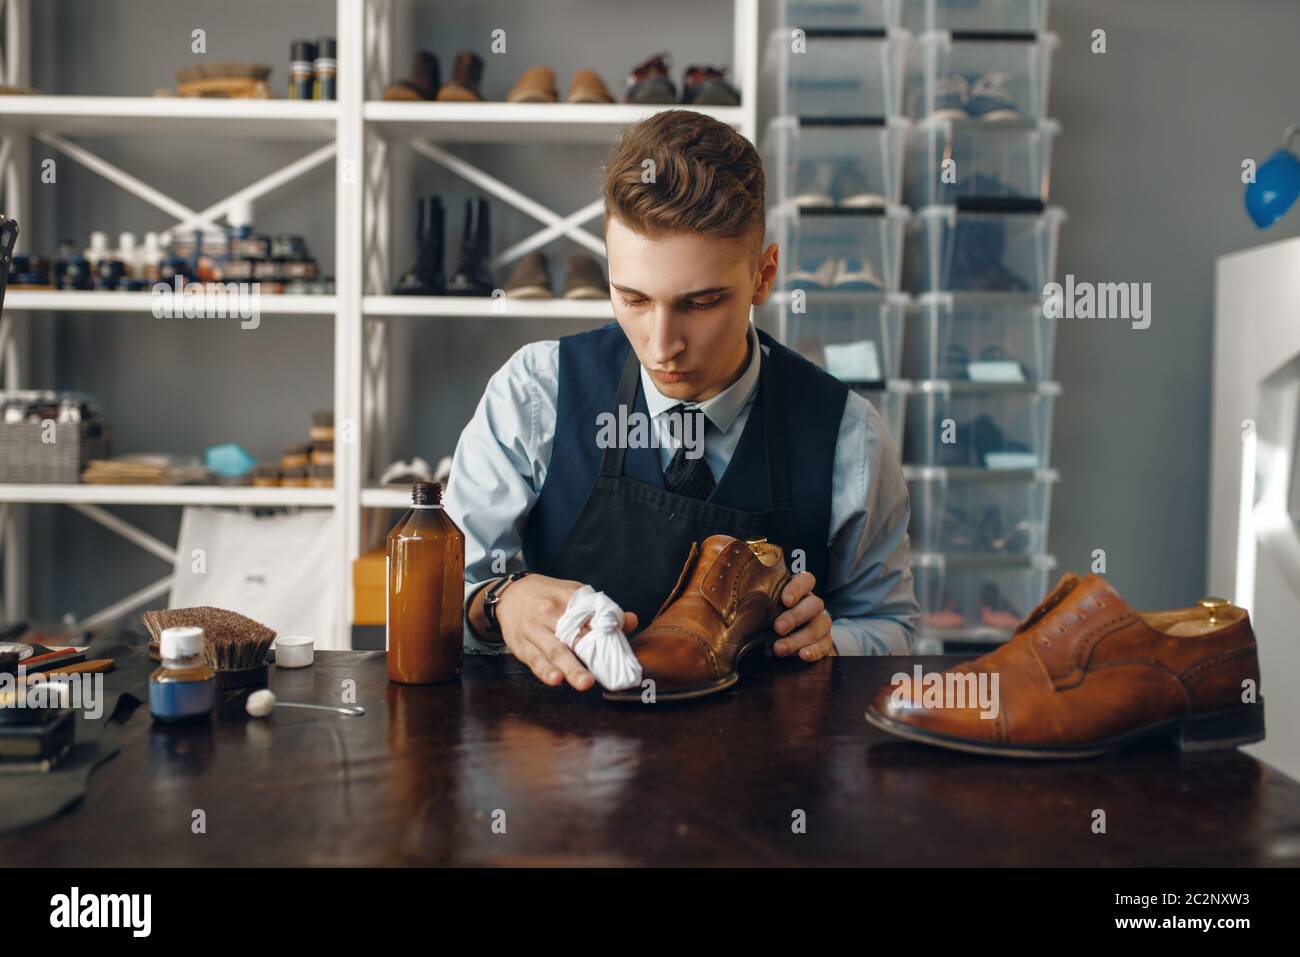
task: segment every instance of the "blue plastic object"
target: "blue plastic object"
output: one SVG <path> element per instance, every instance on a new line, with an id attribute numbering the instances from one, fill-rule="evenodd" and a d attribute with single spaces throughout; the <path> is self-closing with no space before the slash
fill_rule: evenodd
<path id="1" fill-rule="evenodd" d="M 1259 229 L 1269 228 L 1288 211 L 1300 196 L 1300 158 L 1288 148 L 1291 141 L 1300 130 L 1293 126 L 1287 133 L 1286 144 L 1256 170 L 1255 181 L 1247 185 L 1245 196 L 1245 208 Z"/>
<path id="2" fill-rule="evenodd" d="M 228 443 L 211 447 L 205 450 L 205 465 L 220 476 L 230 478 L 238 478 L 251 472 L 255 465 L 255 460 L 237 443 Z"/>

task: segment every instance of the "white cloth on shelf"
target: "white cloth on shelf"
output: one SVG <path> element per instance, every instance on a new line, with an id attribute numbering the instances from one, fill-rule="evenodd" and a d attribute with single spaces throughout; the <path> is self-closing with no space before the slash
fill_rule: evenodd
<path id="1" fill-rule="evenodd" d="M 640 685 L 643 670 L 622 630 L 624 611 L 603 592 L 598 592 L 588 585 L 583 585 L 573 593 L 564 612 L 556 622 L 556 638 L 571 649 L 602 687 L 612 691 L 625 690 Z M 589 630 L 582 634 L 583 625 L 589 625 Z"/>

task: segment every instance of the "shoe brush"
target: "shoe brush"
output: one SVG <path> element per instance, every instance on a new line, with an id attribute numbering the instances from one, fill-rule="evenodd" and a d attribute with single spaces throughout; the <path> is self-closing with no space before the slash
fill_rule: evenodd
<path id="1" fill-rule="evenodd" d="M 276 636 L 275 631 L 245 616 L 220 608 L 201 606 L 192 608 L 149 611 L 142 615 L 142 621 L 155 642 L 159 642 L 162 631 L 169 627 L 190 626 L 203 628 L 205 636 L 205 660 L 216 672 L 216 686 L 221 689 L 234 689 L 265 686 L 267 682 L 267 654 Z"/>

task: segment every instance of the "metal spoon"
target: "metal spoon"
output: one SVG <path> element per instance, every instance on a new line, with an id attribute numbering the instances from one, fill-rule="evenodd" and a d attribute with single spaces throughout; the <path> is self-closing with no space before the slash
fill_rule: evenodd
<path id="1" fill-rule="evenodd" d="M 357 716 L 365 714 L 365 708 L 358 706 L 330 706 L 315 704 L 279 701 L 270 689 L 260 689 L 250 694 L 245 705 L 247 713 L 254 717 L 266 717 L 274 707 L 291 707 L 320 710 L 339 713 L 348 716 Z"/>

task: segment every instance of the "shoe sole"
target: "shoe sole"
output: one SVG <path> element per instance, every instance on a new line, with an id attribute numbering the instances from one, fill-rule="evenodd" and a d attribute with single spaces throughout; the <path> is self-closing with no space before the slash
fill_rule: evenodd
<path id="1" fill-rule="evenodd" d="M 1229 710 L 1163 722 L 1095 743 L 1044 748 L 972 742 L 968 740 L 918 729 L 899 723 L 881 714 L 872 707 L 865 712 L 865 718 L 873 727 L 909 741 L 985 756 L 1056 760 L 1068 760 L 1101 756 L 1141 740 L 1169 736 L 1184 752 L 1198 752 L 1234 748 L 1265 739 L 1264 704 L 1262 697 L 1257 704 Z"/>
<path id="2" fill-rule="evenodd" d="M 526 91 L 508 95 L 507 102 L 516 103 L 558 103 L 558 98 L 554 95 L 540 91 Z"/>
<path id="3" fill-rule="evenodd" d="M 588 287 L 579 287 L 565 292 L 563 298 L 571 300 L 609 300 L 608 288 Z"/>
<path id="4" fill-rule="evenodd" d="M 538 286 L 523 286 L 505 290 L 505 297 L 513 299 L 549 299 L 554 298 L 554 294 L 552 290 L 546 287 Z"/>
<path id="5" fill-rule="evenodd" d="M 768 643 L 774 643 L 777 637 L 773 631 L 768 630 L 753 637 L 742 646 L 736 658 L 735 668 L 730 674 L 711 682 L 660 692 L 656 690 L 655 703 L 669 703 L 687 701 L 712 696 L 728 689 L 737 684 L 739 680 L 739 666 L 744 657 L 754 649 Z M 605 700 L 618 703 L 641 703 L 643 688 L 621 691 L 604 691 L 602 694 Z"/>

